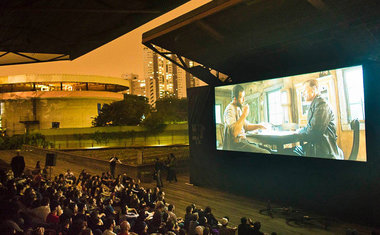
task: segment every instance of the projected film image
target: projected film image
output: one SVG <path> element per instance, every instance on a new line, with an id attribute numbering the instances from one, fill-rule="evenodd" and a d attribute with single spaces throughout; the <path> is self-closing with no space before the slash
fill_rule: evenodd
<path id="1" fill-rule="evenodd" d="M 217 87 L 215 89 L 216 146 L 218 150 L 224 150 L 272 154 L 291 155 L 299 157 L 312 157 L 341 160 L 366 161 L 365 122 L 363 76 L 362 66 L 350 67 L 267 80 Z"/>

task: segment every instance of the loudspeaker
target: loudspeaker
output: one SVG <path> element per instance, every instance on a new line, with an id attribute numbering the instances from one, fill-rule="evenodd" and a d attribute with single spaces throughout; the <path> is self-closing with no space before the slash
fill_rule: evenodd
<path id="1" fill-rule="evenodd" d="M 47 153 L 46 155 L 45 166 L 56 166 L 56 154 L 52 153 Z"/>

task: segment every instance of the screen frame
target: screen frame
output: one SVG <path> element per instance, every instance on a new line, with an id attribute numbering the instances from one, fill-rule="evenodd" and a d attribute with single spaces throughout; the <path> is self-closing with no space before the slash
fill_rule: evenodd
<path id="1" fill-rule="evenodd" d="M 364 110 L 365 122 L 359 125 L 364 125 L 365 131 L 364 136 L 365 134 L 366 161 L 350 160 L 349 159 L 345 160 L 328 159 L 320 157 L 301 157 L 301 158 L 291 155 L 277 154 L 264 154 L 255 152 L 251 152 L 217 149 L 217 143 L 216 114 L 214 109 L 212 113 L 214 133 L 214 150 L 218 152 L 235 153 L 241 153 L 241 157 L 252 157 L 279 158 L 283 159 L 284 158 L 289 160 L 293 159 L 297 159 L 297 161 L 312 161 L 316 160 L 336 162 L 355 162 L 355 164 L 369 164 L 370 158 L 368 152 L 369 145 L 368 136 L 368 122 L 366 121 L 368 116 L 368 105 L 367 103 L 369 98 L 367 92 L 366 92 L 369 81 L 368 81 L 366 73 L 369 66 L 367 62 L 360 62 L 330 66 L 322 67 L 324 66 L 317 66 L 313 69 L 304 68 L 298 69 L 292 72 L 285 72 L 278 71 L 264 75 L 261 77 L 257 75 L 253 75 L 252 80 L 246 80 L 239 82 L 232 82 L 228 84 L 217 85 L 212 87 L 213 95 L 213 108 L 216 104 L 216 89 L 227 86 L 256 82 L 273 80 L 292 76 L 296 76 L 310 74 L 330 70 L 335 70 L 349 68 L 358 66 L 362 66 L 363 80 L 364 106 Z"/>

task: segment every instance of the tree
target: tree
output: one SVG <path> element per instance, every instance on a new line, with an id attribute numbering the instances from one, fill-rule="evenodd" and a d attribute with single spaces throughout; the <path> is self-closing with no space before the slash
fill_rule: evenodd
<path id="1" fill-rule="evenodd" d="M 125 95 L 124 100 L 111 103 L 112 104 L 105 104 L 102 108 L 98 116 L 94 118 L 93 123 L 92 121 L 93 126 L 97 127 L 102 126 L 111 126 L 132 125 L 134 126 L 140 124 L 143 118 L 143 116 L 147 116 L 150 110 L 150 106 L 149 106 L 147 98 L 145 97 L 133 95 Z"/>
<path id="2" fill-rule="evenodd" d="M 167 96 L 156 101 L 156 105 L 157 115 L 162 118 L 164 122 L 174 123 L 178 122 L 187 121 L 188 117 L 188 103 L 186 98 L 179 99 L 177 98 Z"/>
<path id="3" fill-rule="evenodd" d="M 165 129 L 166 125 L 164 122 L 163 118 L 156 112 L 151 112 L 147 117 L 142 123 L 143 126 L 148 134 L 157 134 L 161 132 Z"/>

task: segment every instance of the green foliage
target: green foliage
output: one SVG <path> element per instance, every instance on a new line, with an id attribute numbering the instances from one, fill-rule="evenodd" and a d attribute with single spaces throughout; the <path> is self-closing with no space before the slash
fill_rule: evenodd
<path id="1" fill-rule="evenodd" d="M 34 134 L 28 135 L 30 134 L 19 135 L 15 135 L 11 137 L 7 136 L 1 136 L 0 139 L 0 149 L 20 149 L 24 144 L 27 145 L 31 145 L 37 147 L 47 148 L 50 144 L 46 139 L 44 135 L 37 133 L 38 134 Z"/>
<path id="2" fill-rule="evenodd" d="M 156 134 L 160 133 L 165 129 L 166 125 L 164 122 L 164 121 L 163 117 L 156 112 L 151 112 L 146 119 L 142 122 L 142 126 L 144 127 L 147 134 Z"/>
<path id="3" fill-rule="evenodd" d="M 109 141 L 109 137 L 108 133 L 104 132 L 102 132 L 96 131 L 95 133 L 91 135 L 91 138 L 95 140 L 97 144 L 103 143 L 107 144 Z"/>
<path id="4" fill-rule="evenodd" d="M 178 99 L 171 96 L 167 96 L 156 101 L 155 111 L 150 109 L 147 98 L 133 95 L 126 95 L 124 100 L 104 105 L 100 113 L 93 121 L 93 126 L 114 126 L 129 125 L 135 126 L 141 124 L 145 129 L 147 134 L 157 134 L 163 131 L 168 123 L 175 123 L 187 121 L 188 115 L 188 106 L 187 99 Z M 126 134 L 131 135 L 132 139 L 135 133 L 123 133 L 125 132 L 109 134 L 102 132 L 96 132 L 90 137 L 98 143 L 108 143 L 109 139 L 118 138 L 124 138 Z M 147 117 L 142 121 L 143 116 Z"/>
<path id="5" fill-rule="evenodd" d="M 113 126 L 132 125 L 130 126 L 138 125 L 142 121 L 142 117 L 148 115 L 150 108 L 146 97 L 139 96 L 133 95 L 125 95 L 124 100 L 122 101 L 114 102 L 110 104 L 105 104 L 101 110 L 98 116 L 94 119 L 92 123 L 94 127 L 105 126 Z"/>
<path id="6" fill-rule="evenodd" d="M 180 122 L 187 121 L 188 117 L 188 103 L 186 98 L 179 99 L 173 97 L 167 96 L 156 101 L 156 105 L 157 115 L 161 117 L 165 123 L 175 123 Z"/>
<path id="7" fill-rule="evenodd" d="M 112 139 L 122 139 L 127 137 L 128 138 L 134 138 L 134 137 L 136 134 L 136 132 L 132 130 L 133 131 L 119 132 L 101 132 L 97 131 L 93 134 L 90 135 L 90 138 L 96 141 L 97 144 L 101 144 L 102 143 L 107 144 Z"/>

